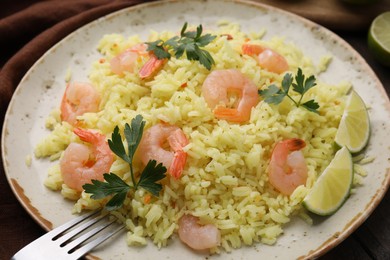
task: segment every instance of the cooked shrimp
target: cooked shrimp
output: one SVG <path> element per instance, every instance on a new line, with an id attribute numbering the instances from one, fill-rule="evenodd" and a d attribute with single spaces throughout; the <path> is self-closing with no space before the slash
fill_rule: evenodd
<path id="1" fill-rule="evenodd" d="M 83 190 L 82 186 L 87 183 L 91 183 L 92 178 L 93 179 L 104 181 L 103 174 L 108 173 L 113 162 L 114 158 L 104 135 L 90 130 L 86 130 L 79 128 L 75 128 L 74 133 L 79 136 L 81 140 L 91 144 L 90 147 L 86 145 L 77 143 L 70 143 L 66 149 L 60 161 L 60 168 L 64 183 L 69 187 L 78 191 L 82 191 Z"/>
<path id="2" fill-rule="evenodd" d="M 116 74 L 121 75 L 126 71 L 130 72 L 134 72 L 134 68 L 136 63 L 141 56 L 149 56 L 149 60 L 143 65 L 139 71 L 139 75 L 142 79 L 146 78 L 150 76 L 156 72 L 162 67 L 166 60 L 167 59 L 158 59 L 154 54 L 147 51 L 147 45 L 142 43 L 143 44 L 137 44 L 130 48 L 119 54 L 110 61 L 111 70 Z"/>
<path id="3" fill-rule="evenodd" d="M 198 250 L 210 249 L 219 245 L 221 241 L 221 234 L 215 225 L 209 224 L 203 226 L 198 224 L 199 219 L 191 215 L 183 215 L 179 221 L 179 227 L 178 232 L 180 240 L 193 249 Z"/>
<path id="4" fill-rule="evenodd" d="M 100 100 L 100 96 L 97 90 L 89 83 L 74 82 L 67 85 L 67 86 L 61 102 L 61 120 L 69 123 L 74 126 L 77 122 L 77 117 L 87 112 L 97 112 L 99 108 Z"/>
<path id="5" fill-rule="evenodd" d="M 125 71 L 133 72 L 134 66 L 137 60 L 140 56 L 146 56 L 147 54 L 147 45 L 145 44 L 137 44 L 127 49 L 126 50 L 119 54 L 110 61 L 111 70 L 116 74 L 121 75 Z"/>
<path id="6" fill-rule="evenodd" d="M 234 69 L 227 69 L 225 70 L 215 70 L 210 73 L 205 80 L 202 87 L 202 94 L 209 107 L 213 110 L 214 115 L 218 118 L 233 122 L 243 122 L 249 120 L 252 107 L 256 106 L 258 102 L 258 87 L 249 79 L 239 71 Z M 235 103 L 232 107 L 229 107 L 229 94 L 237 94 L 238 96 Z"/>
<path id="7" fill-rule="evenodd" d="M 149 77 L 152 75 L 162 67 L 166 61 L 166 59 L 158 59 L 156 55 L 152 54 L 148 55 L 150 56 L 149 60 L 143 65 L 139 71 L 139 75 L 141 79 L 144 79 Z"/>
<path id="8" fill-rule="evenodd" d="M 273 150 L 269 166 L 269 179 L 272 186 L 276 189 L 283 194 L 287 195 L 291 195 L 294 190 L 299 186 L 305 184 L 308 176 L 308 171 L 304 157 L 300 150 L 305 147 L 306 143 L 302 140 L 297 138 L 289 139 L 277 143 Z"/>
<path id="9" fill-rule="evenodd" d="M 288 70 L 289 68 L 287 61 L 283 56 L 273 50 L 264 47 L 260 45 L 252 44 L 243 44 L 242 46 L 242 50 L 243 54 L 252 55 L 257 55 L 257 59 L 259 66 L 268 70 L 268 71 L 280 74 Z"/>
<path id="10" fill-rule="evenodd" d="M 186 162 L 187 153 L 182 150 L 188 144 L 188 140 L 182 130 L 176 126 L 165 124 L 157 124 L 146 130 L 144 133 L 140 143 L 138 149 L 142 162 L 146 165 L 149 160 L 155 160 L 159 163 L 162 163 L 168 170 L 171 175 L 177 179 L 181 176 Z"/>

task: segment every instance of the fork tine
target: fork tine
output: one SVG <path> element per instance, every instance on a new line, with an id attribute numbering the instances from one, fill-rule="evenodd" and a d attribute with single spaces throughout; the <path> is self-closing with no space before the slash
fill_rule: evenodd
<path id="1" fill-rule="evenodd" d="M 49 232 L 46 234 L 50 234 L 51 237 L 52 235 L 54 239 L 62 233 L 66 231 L 80 223 L 92 216 L 97 214 L 101 212 L 101 210 L 97 211 L 93 211 L 89 213 L 85 214 L 82 215 L 63 224 Z"/>
<path id="2" fill-rule="evenodd" d="M 83 223 L 67 233 L 66 233 L 61 236 L 62 233 L 53 238 L 53 240 L 57 242 L 60 246 L 64 246 L 62 245 L 67 242 L 67 241 L 88 228 L 89 227 L 96 223 L 108 215 L 108 213 L 105 213 L 95 217 L 95 214 L 93 214 L 89 217 L 94 217 L 88 221 L 84 223 Z M 88 219 L 89 218 L 84 218 L 83 221 Z M 80 224 L 82 222 L 80 222 L 76 224 Z"/>
<path id="3" fill-rule="evenodd" d="M 77 259 L 81 257 L 89 251 L 125 227 L 123 224 L 117 224 L 121 226 L 113 231 L 114 227 L 113 226 L 100 234 L 99 235 L 100 237 L 93 238 L 91 237 L 116 222 L 116 218 L 109 218 L 108 215 L 96 216 L 102 212 L 100 211 L 91 212 L 76 218 L 56 228 L 35 240 L 17 252 L 11 259 L 15 260 L 26 259 L 64 259 Z M 61 240 L 62 234 L 73 240 L 67 244 L 63 245 L 63 240 Z M 78 235 L 75 237 L 72 231 L 78 230 L 80 225 L 84 226 Z M 84 221 L 91 223 L 95 226 L 86 225 Z M 97 221 L 101 221 L 103 225 L 96 224 Z M 86 220 L 91 217 L 98 220 Z M 41 250 L 43 246 L 45 250 Z"/>
<path id="4" fill-rule="evenodd" d="M 80 236 L 67 244 L 63 246 L 63 248 L 69 251 L 71 251 L 85 241 L 101 231 L 116 221 L 114 220 L 110 220 L 109 222 L 100 224 L 100 225 L 85 233 Z"/>
<path id="5" fill-rule="evenodd" d="M 94 248 L 102 243 L 106 240 L 114 235 L 118 232 L 122 230 L 125 226 L 124 225 L 120 225 L 119 227 L 112 231 L 102 236 L 101 236 L 90 242 L 81 247 L 74 252 L 75 256 L 75 257 L 79 258 L 89 252 Z"/>
<path id="6" fill-rule="evenodd" d="M 83 245 L 81 244 L 86 241 L 110 226 L 116 222 L 115 218 L 114 220 L 109 221 L 108 223 L 104 223 L 98 226 L 91 230 L 69 243 L 69 244 L 65 245 L 63 249 L 67 251 L 68 253 L 76 258 L 78 258 L 82 256 L 115 234 L 125 227 L 122 225 L 112 231 L 106 233 L 91 241 Z"/>

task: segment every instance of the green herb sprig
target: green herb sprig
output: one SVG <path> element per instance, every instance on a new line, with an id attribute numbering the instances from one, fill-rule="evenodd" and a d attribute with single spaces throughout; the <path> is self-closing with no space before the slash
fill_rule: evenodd
<path id="1" fill-rule="evenodd" d="M 188 60 L 197 60 L 205 67 L 210 70 L 212 65 L 216 63 L 210 53 L 201 47 L 204 47 L 214 40 L 217 36 L 209 34 L 202 35 L 203 29 L 201 24 L 196 29 L 196 31 L 186 31 L 188 26 L 187 21 L 183 26 L 181 30 L 180 36 L 175 36 L 171 38 L 166 41 L 160 39 L 156 41 L 152 42 L 147 42 L 148 47 L 147 51 L 152 51 L 157 57 L 158 59 L 162 59 L 171 58 L 171 50 L 173 51 L 176 58 L 179 58 L 185 54 Z"/>
<path id="2" fill-rule="evenodd" d="M 293 82 L 293 78 L 291 74 L 285 74 L 283 79 L 281 89 L 274 84 L 270 85 L 267 89 L 257 91 L 263 97 L 265 102 L 273 104 L 278 104 L 282 102 L 285 97 L 288 97 L 297 107 L 301 106 L 312 112 L 318 113 L 319 104 L 313 100 L 302 103 L 303 96 L 307 91 L 316 85 L 315 81 L 316 79 L 314 75 L 312 75 L 305 79 L 305 75 L 303 75 L 302 71 L 299 67 L 297 73 L 295 77 L 295 82 Z M 289 95 L 289 91 L 291 86 L 293 86 L 293 90 L 301 95 L 298 101 L 296 101 Z"/>
<path id="3" fill-rule="evenodd" d="M 133 161 L 136 150 L 141 140 L 145 123 L 141 115 L 137 115 L 131 122 L 131 126 L 126 122 L 124 132 L 125 138 L 128 146 L 127 153 L 123 144 L 121 135 L 120 135 L 118 126 L 116 126 L 112 135 L 111 140 L 108 140 L 109 147 L 116 155 L 128 163 L 129 163 L 132 182 L 132 186 L 123 181 L 120 177 L 113 173 L 107 173 L 103 174 L 105 182 L 97 180 L 92 180 L 92 184 L 85 184 L 83 187 L 86 193 L 90 193 L 92 199 L 101 199 L 109 196 L 113 197 L 107 202 L 106 207 L 107 210 L 114 210 L 122 207 L 128 193 L 132 189 L 136 190 L 140 187 L 148 191 L 155 196 L 158 196 L 163 186 L 157 182 L 164 178 L 167 170 L 161 163 L 159 164 L 154 160 L 150 160 L 143 170 L 137 183 L 135 179 L 133 167 Z"/>

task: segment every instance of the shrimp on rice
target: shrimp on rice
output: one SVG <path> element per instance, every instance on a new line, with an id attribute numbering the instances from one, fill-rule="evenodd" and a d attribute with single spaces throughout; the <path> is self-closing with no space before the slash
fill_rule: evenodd
<path id="1" fill-rule="evenodd" d="M 199 218 L 188 214 L 182 216 L 179 220 L 179 227 L 178 232 L 180 240 L 186 244 L 193 249 L 198 250 L 204 250 L 219 246 L 221 242 L 221 234 L 217 227 L 211 224 L 203 225 L 198 224 Z"/>
<path id="2" fill-rule="evenodd" d="M 111 71 L 118 75 L 122 75 L 126 72 L 134 72 L 134 69 L 137 62 L 141 57 L 149 58 L 143 65 L 138 72 L 139 77 L 142 79 L 148 78 L 162 68 L 167 59 L 158 59 L 156 55 L 151 52 L 147 51 L 147 44 L 141 43 L 133 46 L 127 49 L 113 58 L 110 62 Z"/>
<path id="3" fill-rule="evenodd" d="M 183 131 L 179 127 L 161 123 L 153 126 L 145 131 L 138 148 L 138 152 L 141 157 L 141 161 L 146 165 L 149 160 L 155 160 L 159 163 L 161 163 L 167 168 L 169 173 L 175 178 L 177 179 L 181 176 L 186 163 L 187 153 L 183 149 L 189 142 Z"/>
<path id="4" fill-rule="evenodd" d="M 77 117 L 85 113 L 90 112 L 97 112 L 99 108 L 100 100 L 100 95 L 93 85 L 88 83 L 80 82 L 74 82 L 67 84 L 65 92 L 62 99 L 60 108 L 61 112 L 61 120 L 65 121 L 74 126 L 78 123 Z"/>
<path id="5" fill-rule="evenodd" d="M 271 72 L 277 73 L 280 74 L 288 70 L 289 66 L 287 60 L 281 55 L 275 51 L 269 48 L 264 47 L 260 45 L 246 43 L 242 45 L 242 53 L 248 55 L 257 56 L 257 61 L 260 67 L 261 67 Z"/>
<path id="6" fill-rule="evenodd" d="M 305 185 L 308 177 L 308 169 L 306 164 L 305 159 L 301 150 L 306 146 L 305 142 L 301 139 L 295 138 L 288 139 L 278 142 L 274 147 L 269 165 L 269 180 L 272 186 L 280 192 L 285 195 L 291 195 L 296 188 L 301 185 Z"/>
<path id="7" fill-rule="evenodd" d="M 202 87 L 202 94 L 206 102 L 213 111 L 216 118 L 234 122 L 246 122 L 250 117 L 252 108 L 256 106 L 259 100 L 257 86 L 241 72 L 235 69 L 228 69 L 224 70 L 215 70 L 210 73 L 205 80 Z M 229 104 L 230 96 L 235 95 L 235 101 L 233 104 Z"/>
<path id="8" fill-rule="evenodd" d="M 70 143 L 64 152 L 60 160 L 60 168 L 63 180 L 66 185 L 71 188 L 78 191 L 83 191 L 83 184 L 91 183 L 92 178 L 103 182 L 103 174 L 108 173 L 114 160 L 114 157 L 111 151 L 104 135 L 90 130 L 86 130 L 79 128 L 75 128 L 74 132 L 81 140 L 90 144 L 90 146 L 78 143 Z"/>

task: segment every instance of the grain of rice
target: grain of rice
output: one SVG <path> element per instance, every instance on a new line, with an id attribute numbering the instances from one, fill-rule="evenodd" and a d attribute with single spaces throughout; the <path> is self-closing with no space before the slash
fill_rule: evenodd
<path id="1" fill-rule="evenodd" d="M 27 167 L 31 167 L 32 163 L 32 158 L 31 154 L 27 154 L 29 155 L 26 155 L 25 159 L 25 163 Z"/>

